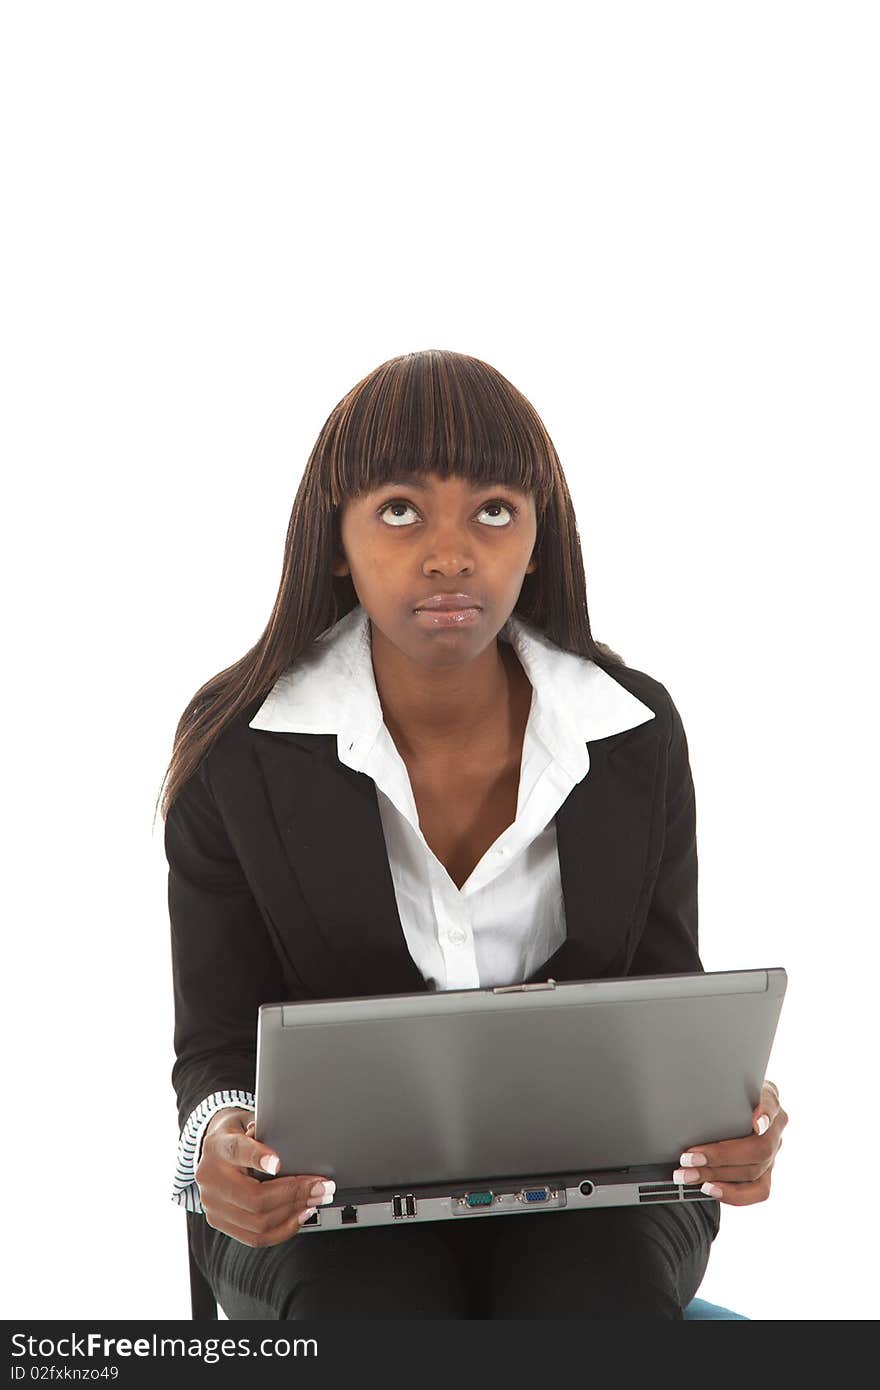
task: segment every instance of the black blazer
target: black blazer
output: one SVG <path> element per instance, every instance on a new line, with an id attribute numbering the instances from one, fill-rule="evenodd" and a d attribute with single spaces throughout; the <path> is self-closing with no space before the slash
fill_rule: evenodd
<path id="1" fill-rule="evenodd" d="M 285 733 L 248 728 L 263 700 L 261 696 L 228 725 L 173 803 L 165 824 L 175 1015 L 173 1079 L 181 1128 L 199 1102 L 214 1091 L 236 1088 L 255 1092 L 256 1024 L 260 1004 L 290 1000 L 414 992 L 429 989 L 409 953 L 400 924 L 374 781 L 339 762 L 333 734 Z M 703 971 L 698 952 L 697 859 L 694 791 L 683 723 L 664 686 L 642 671 L 609 665 L 609 674 L 655 712 L 655 718 L 627 731 L 589 742 L 590 767 L 555 815 L 568 939 L 529 979 L 569 980 Z"/>

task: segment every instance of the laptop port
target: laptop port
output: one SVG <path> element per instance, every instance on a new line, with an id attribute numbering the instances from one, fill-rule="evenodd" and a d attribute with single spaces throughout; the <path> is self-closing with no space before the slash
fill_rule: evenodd
<path id="1" fill-rule="evenodd" d="M 320 1224 L 320 1213 L 316 1211 L 308 1220 L 302 1223 L 302 1227 L 312 1226 L 316 1226 Z"/>
<path id="2" fill-rule="evenodd" d="M 406 1195 L 404 1199 L 405 1207 L 405 1216 L 410 1217 L 415 1216 L 417 1208 L 415 1199 L 412 1193 Z"/>
<path id="3" fill-rule="evenodd" d="M 494 1193 L 491 1191 L 478 1191 L 466 1193 L 463 1201 L 467 1206 L 472 1208 L 491 1205 L 494 1199 Z"/>
<path id="4" fill-rule="evenodd" d="M 341 1223 L 344 1224 L 356 1223 L 358 1219 L 357 1208 L 352 1205 L 345 1205 L 341 1210 Z"/>
<path id="5" fill-rule="evenodd" d="M 549 1187 L 545 1186 L 527 1189 L 524 1189 L 519 1195 L 525 1203 L 537 1203 L 549 1200 L 551 1193 Z"/>
<path id="6" fill-rule="evenodd" d="M 399 1218 L 403 1216 L 402 1203 L 402 1197 L 396 1194 L 392 1199 L 392 1214 L 394 1218 Z"/>
<path id="7" fill-rule="evenodd" d="M 583 1180 L 579 1186 L 580 1193 L 585 1196 L 591 1196 L 595 1189 L 595 1184 L 590 1180 Z"/>

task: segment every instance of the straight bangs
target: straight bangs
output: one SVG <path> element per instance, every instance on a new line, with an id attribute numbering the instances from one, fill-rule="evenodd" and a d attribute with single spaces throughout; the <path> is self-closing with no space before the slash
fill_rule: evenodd
<path id="1" fill-rule="evenodd" d="M 478 485 L 504 483 L 533 496 L 538 517 L 544 513 L 554 493 L 554 447 L 531 403 L 501 374 L 479 359 L 464 355 L 429 351 L 392 358 L 358 384 L 341 401 L 330 416 L 316 451 L 322 458 L 333 507 L 407 475 L 433 473 L 441 477 L 456 476 Z"/>

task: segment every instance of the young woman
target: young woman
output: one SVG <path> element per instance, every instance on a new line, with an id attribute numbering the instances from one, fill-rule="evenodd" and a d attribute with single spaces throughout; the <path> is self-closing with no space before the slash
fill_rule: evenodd
<path id="1" fill-rule="evenodd" d="M 262 1182 L 250 1170 L 277 1171 L 278 1157 L 253 1136 L 257 1010 L 269 1001 L 480 987 L 542 979 L 577 979 L 699 971 L 694 793 L 682 720 L 665 687 L 592 638 L 573 506 L 555 449 L 532 405 L 495 368 L 463 354 L 428 350 L 388 360 L 350 390 L 320 432 L 293 505 L 279 593 L 264 634 L 247 655 L 198 690 L 178 724 L 164 795 L 175 1010 L 175 1085 L 181 1128 L 174 1199 L 186 1208 L 197 1261 L 229 1318 L 510 1318 L 679 1317 L 703 1278 L 724 1202 L 738 1206 L 765 1199 L 786 1118 L 773 1083 L 764 1084 L 751 1133 L 683 1154 L 674 1180 L 699 1183 L 716 1200 L 330 1232 L 294 1239 L 319 1204 L 335 1200 L 327 1174 L 281 1174 Z"/>

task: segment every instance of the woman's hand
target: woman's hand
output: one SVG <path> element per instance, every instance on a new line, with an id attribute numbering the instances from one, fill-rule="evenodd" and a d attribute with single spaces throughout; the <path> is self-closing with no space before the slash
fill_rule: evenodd
<path id="1" fill-rule="evenodd" d="M 764 1080 L 760 1100 L 751 1117 L 755 1135 L 707 1144 L 695 1145 L 679 1159 L 683 1167 L 674 1171 L 673 1180 L 677 1183 L 693 1184 L 699 1182 L 704 1193 L 732 1205 L 745 1205 L 766 1200 L 770 1193 L 771 1173 L 777 1152 L 782 1142 L 782 1131 L 788 1123 L 788 1116 L 781 1106 L 778 1091 L 774 1083 Z"/>
<path id="2" fill-rule="evenodd" d="M 250 1110 L 229 1108 L 217 1113 L 207 1127 L 195 1176 L 207 1222 L 211 1226 L 247 1245 L 257 1247 L 277 1245 L 295 1235 L 321 1204 L 332 1202 L 336 1183 L 313 1175 L 280 1176 L 268 1181 L 249 1175 L 247 1169 L 276 1171 L 280 1161 L 271 1149 L 255 1140 Z M 273 1160 L 275 1167 L 267 1168 L 262 1160 Z"/>

